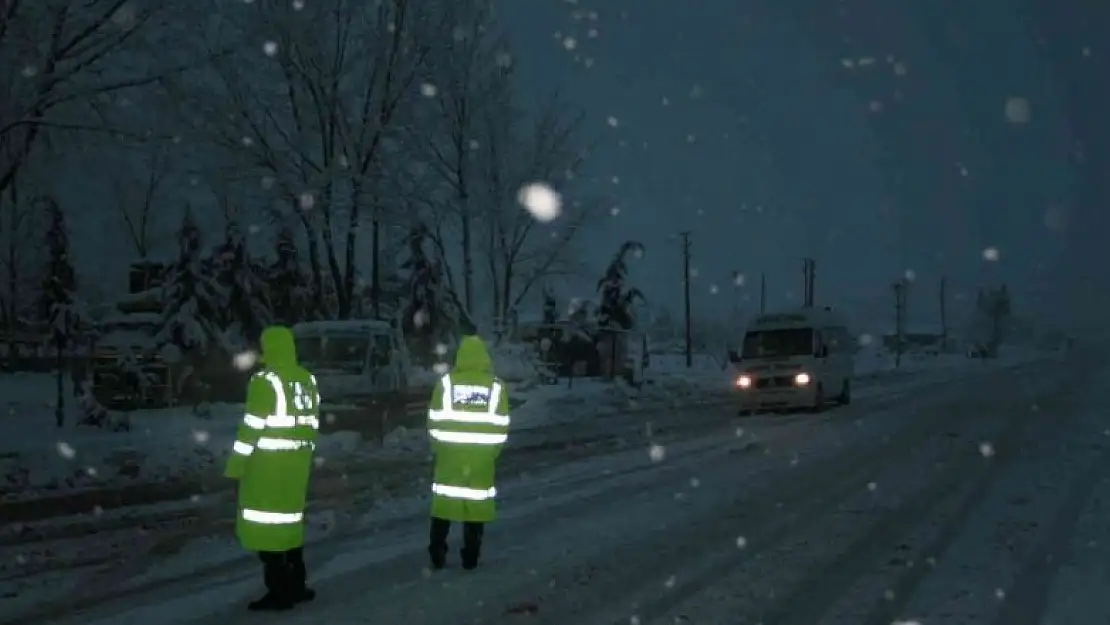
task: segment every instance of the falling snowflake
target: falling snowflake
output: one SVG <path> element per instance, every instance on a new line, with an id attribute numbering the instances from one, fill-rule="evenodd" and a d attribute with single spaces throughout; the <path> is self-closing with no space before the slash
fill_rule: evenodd
<path id="1" fill-rule="evenodd" d="M 608 125 L 615 128 L 619 125 L 619 121 L 616 117 L 612 116 L 608 116 L 607 121 Z"/>
<path id="2" fill-rule="evenodd" d="M 1005 104 L 1005 117 L 1010 123 L 1017 124 L 1024 124 L 1029 122 L 1031 118 L 1031 107 L 1029 103 L 1025 98 L 1017 97 L 1010 97 Z"/>
<path id="3" fill-rule="evenodd" d="M 199 444 L 206 444 L 210 439 L 210 433 L 204 430 L 194 430 L 192 434 L 194 441 Z"/>
<path id="4" fill-rule="evenodd" d="M 241 140 L 242 145 L 245 147 L 251 147 L 253 144 L 253 140 L 252 138 L 248 136 L 244 136 Z"/>
<path id="5" fill-rule="evenodd" d="M 895 598 L 895 593 L 891 590 L 887 589 L 889 590 L 884 591 L 884 599 L 888 601 L 893 601 Z"/>
<path id="6" fill-rule="evenodd" d="M 865 333 L 858 336 L 858 341 L 859 345 L 863 346 L 867 346 L 872 344 L 874 340 L 873 336 L 869 334 Z"/>
<path id="7" fill-rule="evenodd" d="M 1006 595 L 1005 591 L 1001 588 L 996 588 L 995 593 L 995 597 L 999 600 L 1004 600 Z"/>
<path id="8" fill-rule="evenodd" d="M 263 51 L 268 57 L 273 57 L 277 54 L 278 50 L 278 44 L 273 41 L 266 41 L 263 45 Z"/>
<path id="9" fill-rule="evenodd" d="M 748 544 L 746 539 L 743 535 L 736 538 L 735 543 L 738 549 L 742 549 L 746 548 L 747 544 Z"/>
<path id="10" fill-rule="evenodd" d="M 563 39 L 562 42 L 563 47 L 567 50 L 574 50 L 577 48 L 578 44 L 577 40 L 573 37 L 568 36 Z"/>
<path id="11" fill-rule="evenodd" d="M 503 68 L 510 68 L 513 62 L 512 57 L 509 53 L 505 52 L 499 52 L 495 58 L 495 62 L 498 67 Z"/>
<path id="12" fill-rule="evenodd" d="M 744 436 L 745 432 L 744 428 L 740 427 L 737 427 L 735 431 L 735 435 L 738 439 L 739 438 Z"/>
<path id="13" fill-rule="evenodd" d="M 691 478 L 689 483 L 692 488 L 696 488 L 700 487 L 700 480 L 697 478 Z"/>
<path id="14" fill-rule="evenodd" d="M 76 454 L 75 449 L 68 443 L 63 441 L 59 441 L 56 445 L 57 450 L 59 454 L 63 457 L 67 459 L 73 459 Z"/>
<path id="15" fill-rule="evenodd" d="M 665 458 L 666 452 L 664 447 L 658 444 L 654 444 L 649 447 L 649 455 L 650 459 L 654 462 L 661 462 Z"/>
<path id="16" fill-rule="evenodd" d="M 448 364 L 443 362 L 437 362 L 433 367 L 433 371 L 438 375 L 445 375 L 449 372 L 450 368 Z"/>
<path id="17" fill-rule="evenodd" d="M 521 188 L 517 196 L 518 202 L 537 220 L 543 222 L 551 222 L 560 215 L 562 206 L 561 196 L 548 185 L 541 183 L 532 183 Z"/>
<path id="18" fill-rule="evenodd" d="M 293 0 L 292 7 L 295 11 L 299 11 L 304 9 L 305 5 L 304 0 Z"/>
<path id="19" fill-rule="evenodd" d="M 733 277 L 733 284 L 738 287 L 743 287 L 746 281 L 746 277 L 741 273 L 735 273 Z"/>
<path id="20" fill-rule="evenodd" d="M 989 458 L 994 457 L 995 451 L 991 443 L 987 442 L 983 442 L 979 444 L 979 451 L 981 455 L 985 458 Z"/>
<path id="21" fill-rule="evenodd" d="M 895 75 L 900 76 L 905 76 L 907 73 L 907 66 L 902 62 L 897 62 L 893 64 L 893 70 Z"/>
<path id="22" fill-rule="evenodd" d="M 917 276 L 915 271 L 911 269 L 908 269 L 904 272 L 904 276 L 907 281 L 911 282 L 915 281 Z"/>
<path id="23" fill-rule="evenodd" d="M 982 256 L 984 260 L 992 262 L 999 260 L 1000 254 L 999 250 L 995 247 L 986 247 L 982 252 Z"/>
<path id="24" fill-rule="evenodd" d="M 710 294 L 715 295 L 719 293 L 719 289 L 717 285 L 713 284 L 709 287 Z"/>
<path id="25" fill-rule="evenodd" d="M 664 586 L 669 589 L 674 587 L 676 581 L 676 577 L 672 575 L 672 576 L 668 577 L 664 582 Z"/>
<path id="26" fill-rule="evenodd" d="M 236 354 L 233 358 L 233 366 L 239 371 L 244 372 L 249 370 L 254 367 L 258 360 L 258 354 L 252 350 L 247 350 Z"/>
<path id="27" fill-rule="evenodd" d="M 618 207 L 614 207 L 610 209 L 610 214 L 615 217 L 619 215 L 621 211 L 622 210 Z"/>
<path id="28" fill-rule="evenodd" d="M 873 481 L 867 484 L 867 487 L 869 491 L 874 492 L 877 490 L 877 483 Z"/>
<path id="29" fill-rule="evenodd" d="M 423 83 L 420 87 L 421 94 L 425 97 L 431 98 L 437 96 L 438 90 L 436 86 L 430 83 Z"/>
<path id="30" fill-rule="evenodd" d="M 300 194 L 299 202 L 300 208 L 304 210 L 310 210 L 314 207 L 315 203 L 315 198 L 313 194 L 308 192 Z"/>
<path id="31" fill-rule="evenodd" d="M 1054 231 L 1060 232 L 1065 230 L 1067 223 L 1067 215 L 1064 208 L 1057 206 L 1051 206 L 1044 212 L 1044 223 L 1047 228 Z"/>
<path id="32" fill-rule="evenodd" d="M 635 615 L 634 615 L 630 617 L 629 621 L 630 625 L 640 625 L 641 621 L 639 617 Z"/>
<path id="33" fill-rule="evenodd" d="M 436 355 L 441 356 L 441 357 L 446 355 L 448 351 L 448 345 L 441 343 L 437 343 L 434 349 Z"/>
<path id="34" fill-rule="evenodd" d="M 38 70 L 35 66 L 31 65 L 26 65 L 23 69 L 21 73 L 26 78 L 31 78 L 37 75 Z"/>

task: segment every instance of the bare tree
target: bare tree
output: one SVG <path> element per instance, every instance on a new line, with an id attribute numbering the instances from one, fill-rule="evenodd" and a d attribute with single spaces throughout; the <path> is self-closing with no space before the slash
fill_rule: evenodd
<path id="1" fill-rule="evenodd" d="M 2 306 L 0 310 L 4 328 L 10 331 L 19 329 L 23 321 L 23 313 L 32 302 L 31 295 L 38 277 L 32 268 L 37 268 L 41 260 L 39 236 L 43 226 L 41 201 L 25 192 L 22 185 L 12 183 L 0 200 L 0 232 L 2 243 L 0 254 L 0 267 L 3 273 Z"/>
<path id="2" fill-rule="evenodd" d="M 212 64 L 207 72 L 175 85 L 188 102 L 187 117 L 219 148 L 242 166 L 260 173 L 280 196 L 269 213 L 274 222 L 297 222 L 305 231 L 314 292 L 318 301 L 331 289 L 335 298 L 335 313 L 342 318 L 352 313 L 356 284 L 359 235 L 366 216 L 372 224 L 374 266 L 379 265 L 381 216 L 376 199 L 378 184 L 386 169 L 383 161 L 401 124 L 427 52 L 425 26 L 430 23 L 431 3 L 406 0 L 385 0 L 373 4 L 357 0 L 324 0 L 306 3 L 266 0 L 238 7 L 239 18 L 229 37 L 258 45 Z M 375 288 L 381 288 L 375 268 Z"/>
<path id="3" fill-rule="evenodd" d="M 52 134 L 63 131 L 137 136 L 145 133 L 103 116 L 103 102 L 149 86 L 190 64 L 161 63 L 155 53 L 160 49 L 151 43 L 160 38 L 153 30 L 169 36 L 168 21 L 181 19 L 179 2 L 134 3 L 130 0 L 86 0 L 77 4 L 69 0 L 8 0 L 0 5 L 0 87 L 6 96 L 0 100 L 0 195 L 7 191 L 38 145 Z"/>
<path id="4" fill-rule="evenodd" d="M 579 268 L 574 259 L 573 244 L 579 233 L 601 213 L 603 198 L 594 196 L 567 199 L 557 222 L 550 225 L 540 223 L 518 205 L 517 196 L 523 185 L 538 182 L 563 187 L 564 194 L 569 196 L 583 165 L 587 150 L 581 135 L 581 116 L 567 116 L 568 106 L 553 96 L 534 114 L 527 117 L 493 106 L 487 108 L 482 130 L 482 154 L 480 172 L 485 193 L 487 245 L 486 254 L 493 290 L 494 313 L 500 320 L 508 319 L 537 285 L 554 276 L 568 274 Z"/>
<path id="5" fill-rule="evenodd" d="M 451 199 L 447 206 L 453 214 L 459 240 L 459 253 L 462 263 L 462 300 L 467 310 L 474 313 L 474 242 L 479 210 L 474 201 L 480 179 L 475 160 L 484 107 L 491 105 L 503 110 L 500 100 L 509 97 L 507 45 L 493 19 L 491 4 L 486 0 L 460 0 L 444 21 L 444 46 L 434 55 L 430 75 L 431 80 L 424 93 L 433 100 L 432 124 L 439 131 L 423 137 L 432 170 L 450 191 Z"/>
<path id="6" fill-rule="evenodd" d="M 148 146 L 143 152 L 146 156 L 143 167 L 137 172 L 129 168 L 118 173 L 111 182 L 115 201 L 121 218 L 126 228 L 127 234 L 139 258 L 146 258 L 151 251 L 155 234 L 152 230 L 156 225 L 154 212 L 164 199 L 160 194 L 170 175 L 172 162 L 167 147 L 159 142 Z"/>

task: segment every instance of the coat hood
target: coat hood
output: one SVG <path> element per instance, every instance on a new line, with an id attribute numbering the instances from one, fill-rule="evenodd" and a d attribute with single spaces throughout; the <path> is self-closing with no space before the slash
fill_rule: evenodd
<path id="1" fill-rule="evenodd" d="M 261 362 L 268 367 L 275 369 L 294 367 L 298 365 L 295 343 L 293 333 L 289 328 L 282 326 L 269 326 L 261 334 Z"/>
<path id="2" fill-rule="evenodd" d="M 463 338 L 457 349 L 453 370 L 459 372 L 492 373 L 492 362 L 485 344 L 480 337 L 471 335 Z"/>

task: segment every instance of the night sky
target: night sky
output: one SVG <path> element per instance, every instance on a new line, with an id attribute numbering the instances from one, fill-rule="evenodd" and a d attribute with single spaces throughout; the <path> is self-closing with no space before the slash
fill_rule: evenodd
<path id="1" fill-rule="evenodd" d="M 726 310 L 736 301 L 754 308 L 759 272 L 766 271 L 771 307 L 799 304 L 802 255 L 818 259 L 818 300 L 850 310 L 860 321 L 885 320 L 892 305 L 891 281 L 907 273 L 916 280 L 909 313 L 914 323 L 935 323 L 937 283 L 942 274 L 967 306 L 978 285 L 1008 282 L 1022 311 L 1061 323 L 1090 322 L 1106 315 L 1106 201 L 1107 141 L 1106 90 L 1110 8 L 1100 3 L 987 0 L 976 2 L 851 1 L 617 0 L 587 2 L 501 2 L 523 80 L 534 94 L 557 89 L 584 109 L 604 142 L 591 159 L 591 172 L 619 198 L 620 212 L 592 231 L 588 253 L 600 263 L 622 239 L 641 239 L 648 251 L 632 271 L 655 301 L 674 301 L 682 292 L 678 231 L 693 230 L 696 304 L 701 310 Z M 732 297 L 732 271 L 744 273 L 747 287 Z M 996 262 L 983 257 L 988 247 L 998 252 Z"/>

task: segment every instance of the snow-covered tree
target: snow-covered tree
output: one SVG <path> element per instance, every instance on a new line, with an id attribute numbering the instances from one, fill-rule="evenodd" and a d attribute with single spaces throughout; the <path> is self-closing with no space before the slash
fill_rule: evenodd
<path id="1" fill-rule="evenodd" d="M 543 293 L 543 302 L 542 313 L 543 324 L 550 325 L 557 323 L 559 317 L 558 302 L 554 292 L 549 287 L 545 287 Z"/>
<path id="2" fill-rule="evenodd" d="M 977 332 L 984 340 L 989 354 L 993 356 L 997 353 L 998 348 L 1006 338 L 1012 311 L 1012 306 L 1010 294 L 1005 284 L 995 288 L 980 289 L 976 302 L 976 320 Z"/>
<path id="3" fill-rule="evenodd" d="M 48 263 L 40 300 L 41 318 L 47 322 L 51 341 L 56 357 L 56 393 L 55 416 L 57 428 L 63 427 L 65 422 L 64 389 L 66 352 L 79 343 L 82 322 L 85 316 L 77 294 L 76 274 L 70 256 L 70 245 L 65 216 L 57 202 L 48 198 L 44 203 L 47 212 L 48 224 L 45 243 L 48 254 Z"/>
<path id="4" fill-rule="evenodd" d="M 454 300 L 445 287 L 442 270 L 439 264 L 428 255 L 426 247 L 430 236 L 426 225 L 418 222 L 411 227 L 407 239 L 407 257 L 400 266 L 407 276 L 408 291 L 403 320 L 403 327 L 407 336 L 412 337 L 430 352 L 435 343 L 446 337 L 455 326 L 457 318 Z"/>
<path id="5" fill-rule="evenodd" d="M 283 225 L 278 231 L 275 241 L 275 259 L 267 271 L 273 314 L 276 321 L 289 325 L 308 319 L 311 296 L 308 276 L 303 268 L 300 254 L 294 232 L 289 226 Z"/>
<path id="6" fill-rule="evenodd" d="M 275 222 L 290 222 L 303 228 L 305 261 L 315 301 L 333 300 L 335 316 L 350 317 L 358 285 L 359 265 L 366 251 L 375 266 L 381 259 L 376 241 L 386 219 L 380 192 L 383 171 L 408 161 L 396 155 L 412 102 L 420 98 L 419 82 L 430 43 L 430 29 L 440 21 L 439 2 L 335 0 L 304 2 L 263 0 L 221 6 L 221 29 L 208 29 L 221 40 L 204 39 L 207 51 L 229 48 L 235 52 L 222 55 L 204 71 L 167 87 L 181 101 L 181 119 L 194 127 L 191 134 L 211 141 L 230 162 L 267 180 L 271 200 L 267 204 Z M 262 45 L 242 45 L 243 41 L 266 42 Z"/>
<path id="7" fill-rule="evenodd" d="M 272 307 L 266 282 L 260 274 L 260 269 L 252 260 L 247 249 L 246 240 L 240 227 L 235 221 L 229 221 L 225 233 L 225 239 L 217 249 L 214 261 L 217 279 L 226 297 L 224 304 L 222 320 L 229 340 L 234 344 L 259 336 L 262 329 L 272 321 Z"/>
<path id="8" fill-rule="evenodd" d="M 628 286 L 628 255 L 642 255 L 645 246 L 635 241 L 626 241 L 620 247 L 608 265 L 602 277 L 597 284 L 600 299 L 598 309 L 598 323 L 601 328 L 627 330 L 636 326 L 635 303 L 644 299 L 641 291 L 637 288 Z"/>
<path id="9" fill-rule="evenodd" d="M 155 340 L 159 346 L 172 345 L 180 349 L 206 351 L 209 346 L 222 341 L 222 332 L 218 324 L 223 315 L 222 306 L 227 299 L 226 292 L 216 284 L 205 265 L 202 253 L 201 235 L 191 211 L 187 209 L 178 234 L 179 244 L 179 257 L 168 269 L 163 286 L 163 324 Z"/>

